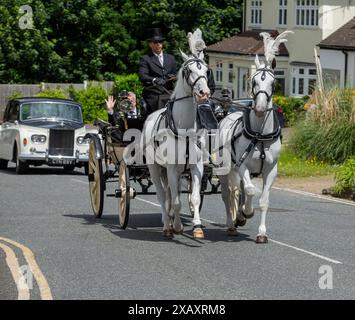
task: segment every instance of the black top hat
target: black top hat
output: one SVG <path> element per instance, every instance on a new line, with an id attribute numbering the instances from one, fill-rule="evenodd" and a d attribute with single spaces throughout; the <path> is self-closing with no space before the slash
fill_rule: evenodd
<path id="1" fill-rule="evenodd" d="M 160 28 L 153 28 L 149 30 L 149 35 L 147 40 L 150 41 L 161 41 L 165 40 L 165 39 Z"/>

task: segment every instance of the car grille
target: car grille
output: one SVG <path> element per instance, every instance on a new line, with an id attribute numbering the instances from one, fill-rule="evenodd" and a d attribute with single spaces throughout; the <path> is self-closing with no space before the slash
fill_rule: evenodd
<path id="1" fill-rule="evenodd" d="M 63 130 L 51 129 L 50 131 L 49 144 L 49 155 L 53 155 L 58 156 L 58 155 L 65 156 L 73 156 L 74 152 L 74 130 Z"/>

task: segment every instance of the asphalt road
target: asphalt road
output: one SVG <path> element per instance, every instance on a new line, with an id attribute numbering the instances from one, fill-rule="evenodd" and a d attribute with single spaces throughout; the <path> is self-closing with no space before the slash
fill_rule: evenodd
<path id="1" fill-rule="evenodd" d="M 13 168 L 0 172 L 0 244 L 8 246 L 15 255 L 19 266 L 36 265 L 40 272 L 29 291 L 29 299 L 53 298 L 59 299 L 355 299 L 355 205 L 273 189 L 271 193 L 270 208 L 267 220 L 269 243 L 265 245 L 258 245 L 254 242 L 260 219 L 259 211 L 244 227 L 239 228 L 239 237 L 227 237 L 224 226 L 225 220 L 224 206 L 219 194 L 205 197 L 202 213 L 206 236 L 204 240 L 193 240 L 191 220 L 188 214 L 184 215 L 185 232 L 171 240 L 163 239 L 159 209 L 155 195 L 140 196 L 131 202 L 131 214 L 128 228 L 122 231 L 117 225 L 117 199 L 106 197 L 103 219 L 95 219 L 92 213 L 89 197 L 87 179 L 79 169 L 72 174 L 65 174 L 61 169 L 45 168 L 31 169 L 28 175 L 16 175 Z M 0 245 L 0 299 L 18 299 L 18 293 L 4 249 Z M 183 198 L 184 205 L 183 212 L 187 213 L 185 194 Z M 30 258 L 29 249 L 34 255 L 34 259 Z"/>

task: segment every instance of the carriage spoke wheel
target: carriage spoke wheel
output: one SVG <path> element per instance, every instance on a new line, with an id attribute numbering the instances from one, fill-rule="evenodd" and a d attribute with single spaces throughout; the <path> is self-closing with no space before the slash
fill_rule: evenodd
<path id="1" fill-rule="evenodd" d="M 88 174 L 91 203 L 94 214 L 96 218 L 101 218 L 103 209 L 104 197 L 104 183 L 105 183 L 104 179 L 102 163 L 102 159 L 96 159 L 96 150 L 94 142 L 90 143 L 89 152 Z"/>
<path id="2" fill-rule="evenodd" d="M 132 193 L 132 189 L 130 188 L 129 171 L 129 170 L 124 161 L 123 160 L 120 162 L 119 171 L 119 182 L 120 197 L 118 202 L 119 210 L 119 223 L 122 229 L 126 228 L 128 223 L 130 206 L 130 201 L 131 197 L 133 197 Z"/>
<path id="3" fill-rule="evenodd" d="M 187 196 L 188 194 L 188 200 L 189 210 L 192 217 L 194 217 L 194 206 L 193 208 L 191 197 L 192 199 L 192 179 L 190 174 L 187 180 L 188 185 L 187 186 L 188 191 Z M 200 201 L 199 210 L 201 213 L 202 206 L 203 204 L 204 194 L 200 194 Z"/>

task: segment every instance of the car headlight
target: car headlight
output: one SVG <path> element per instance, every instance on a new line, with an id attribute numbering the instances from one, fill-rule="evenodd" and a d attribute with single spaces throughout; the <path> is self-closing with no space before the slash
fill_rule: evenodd
<path id="1" fill-rule="evenodd" d="M 77 143 L 80 145 L 85 144 L 89 144 L 89 139 L 84 139 L 84 138 L 83 136 L 79 136 L 77 139 Z"/>
<path id="2" fill-rule="evenodd" d="M 47 139 L 48 138 L 44 135 L 32 135 L 31 138 L 32 142 L 37 143 L 45 143 Z"/>

